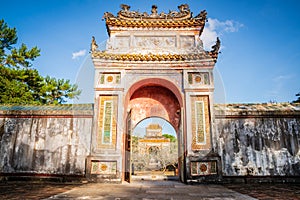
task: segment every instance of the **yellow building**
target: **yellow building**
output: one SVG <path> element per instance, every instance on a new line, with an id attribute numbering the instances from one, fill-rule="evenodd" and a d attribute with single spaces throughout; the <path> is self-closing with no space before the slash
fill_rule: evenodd
<path id="1" fill-rule="evenodd" d="M 145 137 L 138 140 L 138 150 L 140 154 L 145 154 L 156 155 L 160 152 L 162 151 L 167 152 L 169 153 L 170 149 L 170 139 L 166 138 L 162 136 L 162 127 L 158 124 L 149 124 L 146 128 L 146 133 Z"/>

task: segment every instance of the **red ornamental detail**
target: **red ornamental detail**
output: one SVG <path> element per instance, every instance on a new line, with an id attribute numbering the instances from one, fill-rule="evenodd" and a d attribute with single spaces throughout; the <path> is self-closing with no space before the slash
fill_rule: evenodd
<path id="1" fill-rule="evenodd" d="M 200 167 L 200 171 L 202 172 L 206 172 L 207 170 L 207 166 L 205 164 L 201 164 Z"/>

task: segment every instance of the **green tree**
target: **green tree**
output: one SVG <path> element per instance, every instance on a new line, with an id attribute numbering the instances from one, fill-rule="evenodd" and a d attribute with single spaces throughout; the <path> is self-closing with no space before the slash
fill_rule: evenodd
<path id="1" fill-rule="evenodd" d="M 176 142 L 177 140 L 175 136 L 168 134 L 163 134 L 162 136 L 168 139 L 170 139 L 170 142 Z"/>
<path id="2" fill-rule="evenodd" d="M 19 48 L 15 47 L 18 39 L 17 35 L 16 28 L 9 28 L 2 18 L 0 21 L 0 103 L 19 104 L 57 104 L 64 103 L 69 99 L 77 98 L 81 92 L 75 84 L 71 84 L 69 80 L 59 79 L 52 78 L 48 76 L 44 77 L 40 75 L 38 71 L 32 67 L 32 63 L 40 54 L 40 50 L 36 47 L 29 49 L 23 43 Z"/>
<path id="3" fill-rule="evenodd" d="M 46 104 L 58 104 L 65 103 L 68 99 L 72 99 L 80 95 L 81 91 L 79 90 L 77 85 L 74 85 L 70 84 L 70 80 L 59 79 L 51 78 L 50 76 L 46 76 L 45 80 L 44 78 L 44 83 L 42 88 L 41 91 L 43 95 L 41 101 Z"/>

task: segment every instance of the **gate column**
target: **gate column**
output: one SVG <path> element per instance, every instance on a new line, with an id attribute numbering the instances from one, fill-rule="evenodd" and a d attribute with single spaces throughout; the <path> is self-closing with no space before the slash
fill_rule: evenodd
<path id="1" fill-rule="evenodd" d="M 213 72 L 214 63 L 210 62 L 206 62 L 203 66 L 193 70 L 184 70 L 184 76 L 185 82 L 184 86 L 185 94 L 186 116 L 186 125 L 187 129 L 186 144 L 186 182 L 197 182 L 220 181 L 221 177 L 221 160 L 219 155 L 214 150 L 212 121 L 214 116 L 213 109 L 213 93 L 214 89 Z"/>

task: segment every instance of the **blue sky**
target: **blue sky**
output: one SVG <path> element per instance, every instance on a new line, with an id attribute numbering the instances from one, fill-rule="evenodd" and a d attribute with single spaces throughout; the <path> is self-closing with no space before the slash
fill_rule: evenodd
<path id="1" fill-rule="evenodd" d="M 288 102 L 296 99 L 295 94 L 300 92 L 300 47 L 300 0 L 200 0 L 192 0 L 136 1 L 70 0 L 26 0 L 2 1 L 0 17 L 4 19 L 10 27 L 16 27 L 18 32 L 19 44 L 24 43 L 30 47 L 37 46 L 41 49 L 41 55 L 34 63 L 34 67 L 39 70 L 41 74 L 68 79 L 79 84 L 83 90 L 82 98 L 77 102 L 84 103 L 93 102 L 93 67 L 89 57 L 89 52 L 91 37 L 95 36 L 98 43 L 105 41 L 108 36 L 106 31 L 105 22 L 101 20 L 104 12 L 108 11 L 116 15 L 120 9 L 119 4 L 124 3 L 130 5 L 132 10 L 137 10 L 150 13 L 152 4 L 158 5 L 158 12 L 173 10 L 177 10 L 177 6 L 183 3 L 189 4 L 191 11 L 196 15 L 202 10 L 207 10 L 209 20 L 206 26 L 205 46 L 209 47 L 213 39 L 217 36 L 221 38 L 222 46 L 215 72 L 216 86 L 216 98 L 219 103 L 256 103 L 273 101 L 280 102 Z"/>
<path id="2" fill-rule="evenodd" d="M 146 127 L 150 124 L 160 124 L 162 128 L 162 134 L 167 134 L 172 135 L 176 137 L 177 137 L 176 132 L 172 125 L 167 121 L 161 118 L 155 117 L 150 117 L 152 118 L 147 118 L 139 122 L 133 130 L 133 133 L 131 133 L 135 136 L 142 137 L 146 134 Z"/>

